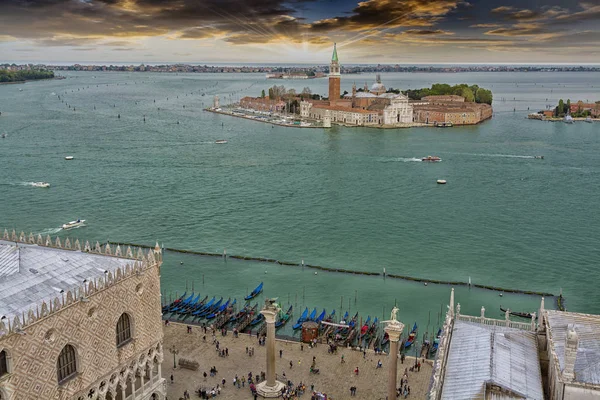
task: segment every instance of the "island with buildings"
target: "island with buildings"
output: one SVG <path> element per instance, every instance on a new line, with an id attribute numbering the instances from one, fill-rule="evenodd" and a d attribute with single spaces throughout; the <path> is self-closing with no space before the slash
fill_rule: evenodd
<path id="1" fill-rule="evenodd" d="M 477 124 L 492 117 L 492 93 L 478 86 L 458 85 L 453 87 L 442 84 L 434 85 L 430 88 L 414 90 L 403 93 L 399 90 L 386 89 L 378 73 L 375 81 L 370 87 L 366 84 L 359 90 L 354 82 L 350 93 L 341 91 L 341 69 L 336 46 L 334 45 L 329 71 L 328 99 L 311 93 L 310 88 L 306 88 L 298 95 L 293 91 L 286 91 L 283 86 L 275 86 L 269 89 L 269 97 L 263 91 L 260 97 L 243 97 L 239 103 L 223 107 L 216 98 L 212 108 L 206 110 L 285 125 L 308 127 L 330 127 L 334 124 L 349 126 L 364 126 L 386 128 L 395 128 L 425 126 L 434 126 L 447 127 L 457 125 L 470 125 Z M 452 94 L 457 92 L 463 95 Z"/>
<path id="2" fill-rule="evenodd" d="M 579 100 L 573 103 L 568 98 L 566 102 L 561 98 L 554 108 L 549 107 L 548 109 L 529 114 L 527 118 L 538 120 L 554 122 L 564 122 L 571 123 L 575 121 L 584 121 L 589 123 L 600 120 L 600 101 L 590 102 Z"/>

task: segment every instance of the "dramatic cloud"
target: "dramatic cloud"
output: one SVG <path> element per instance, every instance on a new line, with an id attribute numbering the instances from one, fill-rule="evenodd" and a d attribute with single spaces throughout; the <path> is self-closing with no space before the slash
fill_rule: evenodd
<path id="1" fill-rule="evenodd" d="M 439 59 L 474 62 L 465 56 L 474 55 L 474 61 L 485 62 L 487 56 L 500 52 L 513 52 L 521 62 L 527 51 L 533 61 L 552 60 L 572 61 L 574 52 L 580 51 L 583 59 L 600 61 L 595 54 L 593 38 L 600 25 L 600 0 L 491 0 L 487 1 L 443 0 L 337 0 L 329 2 L 309 0 L 0 0 L 0 54 L 6 58 L 9 53 L 23 58 L 30 57 L 29 52 L 16 49 L 39 49 L 38 59 L 76 59 L 96 52 L 95 59 L 123 60 L 133 52 L 145 52 L 144 57 L 154 57 L 162 61 L 174 55 L 184 60 L 204 61 L 224 59 L 258 61 L 302 61 L 322 60 L 334 41 L 343 52 L 345 62 L 375 61 L 366 55 L 377 55 L 377 63 L 395 59 L 399 53 L 391 50 L 402 47 L 401 56 L 432 61 Z M 423 47 L 439 46 L 434 52 Z M 404 50 L 409 48 L 413 53 L 405 54 Z M 502 61 L 511 61 L 503 55 Z"/>

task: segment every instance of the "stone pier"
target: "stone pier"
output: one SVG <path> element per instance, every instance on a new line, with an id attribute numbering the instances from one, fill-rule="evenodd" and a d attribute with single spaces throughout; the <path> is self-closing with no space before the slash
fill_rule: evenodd
<path id="1" fill-rule="evenodd" d="M 390 342 L 389 363 L 387 389 L 387 400 L 396 400 L 397 376 L 397 367 L 400 336 L 404 328 L 404 324 L 396 320 L 396 314 L 398 310 L 395 306 L 392 310 L 391 320 L 385 322 L 387 323 L 384 331 L 388 334 Z"/>
<path id="2" fill-rule="evenodd" d="M 282 388 L 284 388 L 285 384 L 276 380 L 275 373 L 276 362 L 275 345 L 275 327 L 276 317 L 279 311 L 277 306 L 273 300 L 267 299 L 263 308 L 260 312 L 264 315 L 267 326 L 266 350 L 266 380 L 257 384 L 257 394 L 265 398 L 276 398 L 280 396 Z"/>

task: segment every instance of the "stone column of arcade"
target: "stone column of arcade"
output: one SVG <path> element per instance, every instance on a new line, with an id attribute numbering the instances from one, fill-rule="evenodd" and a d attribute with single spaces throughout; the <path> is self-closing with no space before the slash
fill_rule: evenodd
<path id="1" fill-rule="evenodd" d="M 391 320 L 385 321 L 386 323 L 385 332 L 388 334 L 390 343 L 389 364 L 388 377 L 387 400 L 392 400 L 396 399 L 397 371 L 398 353 L 400 336 L 404 328 L 404 324 L 396 320 L 396 314 L 399 310 L 395 307 L 393 307 L 391 315 Z"/>
<path id="2" fill-rule="evenodd" d="M 267 327 L 266 349 L 267 347 L 266 361 L 267 365 L 266 380 L 258 384 L 256 388 L 258 395 L 265 398 L 276 398 L 281 395 L 281 391 L 285 384 L 275 380 L 276 353 L 275 355 L 275 323 L 278 312 L 278 308 L 274 301 L 275 300 L 267 299 L 263 308 L 260 312 L 264 315 Z"/>

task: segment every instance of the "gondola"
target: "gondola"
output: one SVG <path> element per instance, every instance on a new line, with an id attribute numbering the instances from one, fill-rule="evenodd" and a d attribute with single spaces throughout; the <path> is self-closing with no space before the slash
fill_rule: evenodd
<path id="1" fill-rule="evenodd" d="M 511 311 L 508 309 L 510 315 L 528 319 L 530 319 L 532 318 L 532 314 L 531 313 L 521 312 L 515 312 Z M 505 313 L 508 310 L 503 308 L 502 307 L 502 306 L 500 306 L 500 310 Z"/>
<path id="2" fill-rule="evenodd" d="M 296 324 L 293 325 L 293 330 L 296 330 L 301 328 L 302 327 L 302 323 L 306 321 L 308 317 L 308 308 L 305 308 L 304 312 L 302 314 L 298 320 Z"/>
<path id="3" fill-rule="evenodd" d="M 216 317 L 225 311 L 228 307 L 232 307 L 236 304 L 236 300 L 234 299 L 233 303 L 230 304 L 230 299 L 223 305 L 222 305 L 216 310 L 212 313 L 206 316 L 206 319 L 212 319 Z"/>
<path id="4" fill-rule="evenodd" d="M 308 321 L 315 321 L 317 311 L 315 307 L 309 316 L 307 320 Z"/>
<path id="5" fill-rule="evenodd" d="M 416 321 L 404 345 L 405 348 L 409 348 L 414 342 L 416 338 L 417 328 L 417 324 Z"/>
<path id="6" fill-rule="evenodd" d="M 264 317 L 265 318 L 263 314 L 259 313 L 256 317 L 255 319 L 250 322 L 250 326 L 254 326 L 259 324 L 264 321 Z"/>
<path id="7" fill-rule="evenodd" d="M 442 331 L 441 327 L 438 331 L 435 339 L 430 350 L 430 354 L 434 354 L 437 352 L 439 345 L 440 338 Z"/>
<path id="8" fill-rule="evenodd" d="M 322 313 L 318 316 L 315 322 L 319 323 L 325 318 L 326 314 L 326 311 L 327 310 L 323 309 Z"/>
<path id="9" fill-rule="evenodd" d="M 283 327 L 289 320 L 291 318 L 293 307 L 291 304 L 290 306 L 286 313 L 282 315 L 280 319 L 277 322 L 276 320 L 275 327 L 277 329 Z"/>
<path id="10" fill-rule="evenodd" d="M 184 299 L 187 293 L 188 292 L 184 292 L 184 294 L 180 297 L 171 303 L 167 305 L 163 306 L 162 311 L 164 313 L 168 311 L 169 309 L 173 308 Z"/>
<path id="11" fill-rule="evenodd" d="M 250 300 L 257 296 L 262 292 L 263 288 L 263 282 L 261 282 L 248 296 L 243 299 L 247 301 Z"/>

